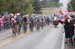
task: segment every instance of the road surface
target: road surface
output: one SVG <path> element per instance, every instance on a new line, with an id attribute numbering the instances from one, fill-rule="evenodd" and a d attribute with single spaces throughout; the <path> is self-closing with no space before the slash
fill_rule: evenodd
<path id="1" fill-rule="evenodd" d="M 15 40 L 15 41 L 11 41 L 11 42 L 6 43 L 5 45 L 0 46 L 0 49 L 62 49 L 62 42 L 63 42 L 63 33 L 64 31 L 63 31 L 63 27 L 60 25 L 58 26 L 58 28 L 54 28 L 53 25 L 47 26 L 43 30 L 40 30 L 40 31 L 35 31 L 25 36 L 22 37 L 23 37 Z M 0 42 L 2 42 L 3 40 L 10 39 L 11 36 L 11 29 L 8 30 L 8 31 L 3 31 L 3 32 L 0 32 L 1 33 L 0 35 L 2 38 L 0 38 Z M 3 33 L 3 32 L 5 32 Z M 7 38 L 6 38 L 7 37 Z M 4 38 L 4 39 L 3 38 Z M 1 45 L 1 44 L 0 45 Z M 67 47 L 67 46 L 66 47 Z"/>

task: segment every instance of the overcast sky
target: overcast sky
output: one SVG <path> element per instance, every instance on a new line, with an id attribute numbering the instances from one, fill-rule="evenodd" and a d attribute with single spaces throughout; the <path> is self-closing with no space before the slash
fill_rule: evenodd
<path id="1" fill-rule="evenodd" d="M 63 3 L 63 8 L 67 8 L 67 3 L 68 5 L 69 0 L 60 0 L 61 3 Z"/>

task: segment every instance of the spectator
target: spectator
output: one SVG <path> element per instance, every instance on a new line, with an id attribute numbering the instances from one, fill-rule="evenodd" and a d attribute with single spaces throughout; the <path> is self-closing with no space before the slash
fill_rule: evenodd
<path id="1" fill-rule="evenodd" d="M 64 26 L 66 37 L 66 42 L 71 43 L 73 43 L 72 38 L 74 34 L 74 28 L 73 21 L 69 18 L 67 18 L 64 24 L 66 24 Z"/>

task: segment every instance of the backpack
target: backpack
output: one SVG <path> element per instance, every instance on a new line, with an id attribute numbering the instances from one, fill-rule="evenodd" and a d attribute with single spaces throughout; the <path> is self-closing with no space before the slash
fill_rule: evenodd
<path id="1" fill-rule="evenodd" d="M 25 16 L 23 19 L 24 22 L 27 22 L 27 18 Z"/>
<path id="2" fill-rule="evenodd" d="M 31 16 L 29 19 L 32 24 L 34 21 L 34 20 Z"/>
<path id="3" fill-rule="evenodd" d="M 21 16 L 17 16 L 16 18 L 17 24 L 19 24 L 23 21 L 22 20 Z"/>

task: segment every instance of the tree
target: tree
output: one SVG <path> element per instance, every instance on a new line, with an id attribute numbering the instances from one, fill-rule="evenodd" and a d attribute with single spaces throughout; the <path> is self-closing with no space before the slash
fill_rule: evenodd
<path id="1" fill-rule="evenodd" d="M 38 13 L 37 14 L 41 13 L 40 9 L 41 11 L 41 4 L 38 0 L 34 0 L 34 2 L 32 4 L 34 11 L 34 13 Z"/>
<path id="2" fill-rule="evenodd" d="M 0 13 L 6 12 L 10 12 L 14 13 L 19 12 L 26 14 L 30 14 L 34 12 L 36 13 L 40 13 L 41 6 L 40 2 L 37 1 L 39 0 L 0 0 Z"/>
<path id="3" fill-rule="evenodd" d="M 68 10 L 71 11 L 75 11 L 75 0 L 71 0 L 71 1 L 68 5 Z"/>
<path id="4" fill-rule="evenodd" d="M 17 12 L 21 12 L 22 13 L 23 12 L 24 14 L 29 5 L 28 6 L 28 2 L 25 1 L 27 0 L 11 0 L 10 5 L 9 3 L 10 7 L 9 5 L 10 12 L 14 12 L 13 13 Z"/>
<path id="5" fill-rule="evenodd" d="M 8 10 L 8 5 L 6 1 L 7 0 L 0 0 L 0 13 L 4 13 L 3 12 Z"/>
<path id="6" fill-rule="evenodd" d="M 58 0 L 51 0 L 54 2 L 58 3 L 60 1 Z"/>
<path id="7" fill-rule="evenodd" d="M 32 0 L 0 0 L 0 13 L 7 12 L 5 11 L 10 12 L 16 13 L 17 12 L 25 13 L 29 13 L 29 10 L 27 10 L 31 8 L 30 3 L 32 6 Z"/>
<path id="8" fill-rule="evenodd" d="M 44 0 L 40 3 L 42 3 L 42 7 L 45 7 L 43 8 L 48 7 L 59 7 L 60 5 L 59 4 L 59 0 Z"/>

